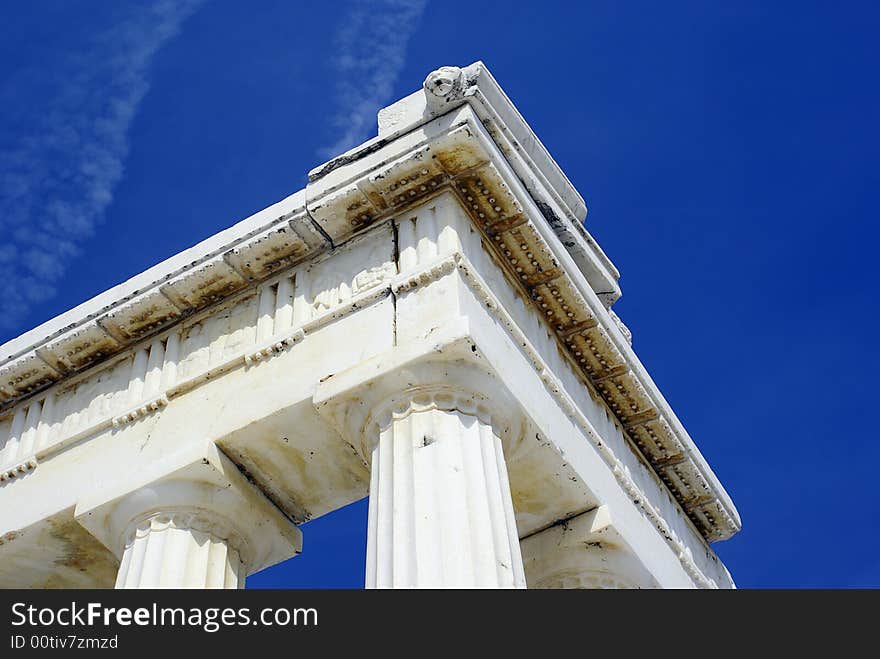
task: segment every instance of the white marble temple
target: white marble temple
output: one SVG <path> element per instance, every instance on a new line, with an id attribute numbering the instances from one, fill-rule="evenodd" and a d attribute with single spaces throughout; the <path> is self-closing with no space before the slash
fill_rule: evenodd
<path id="1" fill-rule="evenodd" d="M 633 350 L 633 336 L 611 307 L 621 294 L 617 270 L 583 226 L 585 203 L 486 69 L 479 62 L 464 68 L 444 67 L 428 75 L 424 88 L 380 111 L 378 136 L 310 172 L 306 188 L 0 347 L 0 587 L 242 587 L 248 574 L 301 552 L 299 524 L 370 495 L 367 587 L 732 588 L 734 582 L 709 545 L 737 533 L 741 524 L 733 503 Z"/>

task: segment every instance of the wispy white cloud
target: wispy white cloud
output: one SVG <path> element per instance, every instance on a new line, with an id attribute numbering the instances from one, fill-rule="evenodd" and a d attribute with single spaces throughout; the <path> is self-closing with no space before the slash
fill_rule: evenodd
<path id="1" fill-rule="evenodd" d="M 129 148 L 128 129 L 149 86 L 148 76 L 153 57 L 162 46 L 179 32 L 182 22 L 197 9 L 203 0 L 156 0 L 150 3 L 134 3 L 126 7 L 105 5 L 112 14 L 67 31 L 65 42 L 40 44 L 40 56 L 5 79 L 0 86 L 0 107 L 5 115 L 0 137 L 0 329 L 14 329 L 25 318 L 28 308 L 51 297 L 83 241 L 93 235 L 113 197 L 115 187 L 122 177 Z"/>
<path id="2" fill-rule="evenodd" d="M 334 39 L 335 55 L 331 62 L 335 78 L 335 97 L 336 113 L 330 118 L 330 127 L 341 136 L 334 142 L 318 150 L 319 158 L 328 159 L 341 153 L 363 141 L 375 131 L 376 112 L 390 99 L 397 78 L 404 65 L 407 45 L 427 4 L 427 0 L 354 0 L 350 9 L 342 19 Z"/>

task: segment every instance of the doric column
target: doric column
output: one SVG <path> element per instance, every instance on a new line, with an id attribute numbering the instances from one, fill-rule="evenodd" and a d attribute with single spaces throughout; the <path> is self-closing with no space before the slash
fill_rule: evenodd
<path id="1" fill-rule="evenodd" d="M 525 588 L 525 579 L 503 447 L 515 442 L 523 430 L 522 413 L 488 371 L 466 361 L 474 354 L 470 343 L 463 341 L 442 350 L 444 361 L 437 361 L 437 344 L 432 351 L 400 349 L 323 380 L 313 400 L 319 412 L 331 421 L 371 469 L 366 581 L 367 588 L 428 588 L 451 587 Z"/>
<path id="2" fill-rule="evenodd" d="M 244 571 L 239 548 L 241 541 L 228 522 L 206 511 L 192 510 L 181 510 L 170 513 L 156 512 L 134 520 L 126 531 L 123 554 L 116 582 L 116 588 L 238 588 L 244 586 Z"/>
<path id="3" fill-rule="evenodd" d="M 365 453 L 371 468 L 366 584 L 368 588 L 447 587 L 479 587 L 502 588 L 526 587 L 505 461 L 502 449 L 500 419 L 494 419 L 483 397 L 457 390 L 438 387 L 408 390 L 376 410 L 376 419 L 367 427 Z"/>
<path id="4" fill-rule="evenodd" d="M 559 523 L 523 539 L 521 545 L 529 588 L 546 589 L 636 589 L 657 588 L 657 583 L 639 559 L 630 549 L 615 528 L 607 506 L 601 506 L 592 510 Z"/>
<path id="5" fill-rule="evenodd" d="M 90 498 L 77 504 L 75 515 L 78 521 L 109 548 L 120 560 L 116 588 L 242 588 L 247 575 L 297 554 L 301 549 L 301 532 L 211 443 L 201 452 L 184 456 L 171 456 L 167 463 L 152 465 L 157 477 L 145 472 L 140 483 L 125 483 L 98 488 Z"/>

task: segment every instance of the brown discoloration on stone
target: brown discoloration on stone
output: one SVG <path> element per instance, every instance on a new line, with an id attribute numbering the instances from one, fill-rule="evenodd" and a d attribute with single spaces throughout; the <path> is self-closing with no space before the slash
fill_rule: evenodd
<path id="1" fill-rule="evenodd" d="M 224 437 L 219 444 L 224 453 L 245 472 L 252 475 L 255 485 L 282 510 L 298 523 L 313 519 L 366 496 L 369 489 L 369 471 L 352 447 L 340 438 L 336 444 L 320 437 L 319 424 L 313 429 L 303 427 L 302 420 L 287 409 L 277 414 L 264 418 Z"/>
<path id="2" fill-rule="evenodd" d="M 119 563 L 113 554 L 73 519 L 72 509 L 50 517 L 29 527 L 5 533 L 0 540 L 0 588 L 113 588 Z"/>
<path id="3" fill-rule="evenodd" d="M 116 342 L 108 336 L 97 340 L 88 340 L 70 345 L 61 358 L 64 363 L 71 369 L 78 369 L 89 364 L 94 361 L 100 361 L 114 353 L 117 347 Z"/>
<path id="4" fill-rule="evenodd" d="M 251 281 L 263 278 L 283 268 L 292 266 L 306 256 L 309 251 L 309 247 L 299 235 L 288 225 L 284 225 L 265 234 L 242 248 L 237 248 L 226 255 L 227 261 L 231 263 Z"/>
<path id="5" fill-rule="evenodd" d="M 662 467 L 683 455 L 675 443 L 672 431 L 664 417 L 660 417 L 639 425 L 630 426 L 626 428 L 628 434 L 636 443 L 641 451 L 655 464 Z"/>
<path id="6" fill-rule="evenodd" d="M 199 308 L 218 301 L 223 298 L 241 288 L 242 284 L 236 281 L 230 281 L 228 278 L 221 275 L 216 275 L 209 278 L 199 285 L 188 297 L 194 307 Z"/>
<path id="7" fill-rule="evenodd" d="M 377 214 L 367 198 L 364 196 L 353 196 L 352 199 L 345 209 L 345 220 L 355 231 L 369 226 L 376 218 Z M 358 191 L 358 195 L 363 194 Z"/>
<path id="8" fill-rule="evenodd" d="M 0 537 L 0 545 L 5 544 L 14 540 L 19 536 L 19 532 L 12 531 L 7 533 Z"/>
<path id="9" fill-rule="evenodd" d="M 164 305 L 156 303 L 146 306 L 130 317 L 125 324 L 115 325 L 126 338 L 133 341 L 147 336 L 180 317 L 180 313 L 170 305 Z"/>
<path id="10" fill-rule="evenodd" d="M 49 386 L 59 379 L 58 374 L 47 364 L 34 354 L 19 359 L 9 365 L 4 371 L 3 378 L 0 382 L 1 387 L 16 396 L 31 394 Z"/>
<path id="11" fill-rule="evenodd" d="M 192 271 L 179 280 L 165 286 L 161 289 L 167 297 L 172 300 L 177 307 L 190 311 L 201 309 L 218 302 L 246 287 L 248 282 L 229 264 L 222 257 L 216 257 L 213 261 L 196 271 Z"/>
<path id="12" fill-rule="evenodd" d="M 443 148 L 435 152 L 434 156 L 446 171 L 452 174 L 457 174 L 473 168 L 479 165 L 485 160 L 474 142 L 470 127 L 464 126 L 459 128 Z"/>
<path id="13" fill-rule="evenodd" d="M 384 209 L 395 208 L 411 204 L 414 200 L 418 200 L 439 190 L 448 179 L 448 175 L 431 155 L 430 147 L 424 147 L 411 154 L 403 160 L 393 165 L 387 170 L 370 178 L 364 189 L 374 206 Z"/>
<path id="14" fill-rule="evenodd" d="M 68 334 L 48 343 L 44 348 L 44 353 L 55 358 L 63 370 L 70 371 L 79 371 L 116 353 L 120 348 L 118 342 L 99 325 L 94 321 L 85 324 Z"/>
<path id="15" fill-rule="evenodd" d="M 47 579 L 44 588 L 71 588 L 70 582 L 75 580 L 75 574 L 88 575 L 89 580 L 94 582 L 93 588 L 112 588 L 115 582 L 118 566 L 118 562 L 114 555 L 101 544 L 73 519 L 61 517 L 48 518 L 48 535 L 62 547 L 62 553 L 53 561 L 58 571 Z"/>

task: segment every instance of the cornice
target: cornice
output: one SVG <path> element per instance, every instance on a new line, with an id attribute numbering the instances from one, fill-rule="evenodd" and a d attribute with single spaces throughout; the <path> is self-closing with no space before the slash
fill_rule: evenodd
<path id="1" fill-rule="evenodd" d="M 474 112 L 534 201 L 550 227 L 558 236 L 576 264 L 608 308 L 621 296 L 618 271 L 583 225 L 587 210 L 583 199 L 483 63 L 479 61 L 461 69 L 454 67 L 442 67 L 428 75 L 422 89 L 379 111 L 377 136 L 309 172 L 309 182 L 316 182 L 343 167 L 375 152 L 405 134 L 416 130 L 435 119 L 465 105 Z"/>
<path id="2" fill-rule="evenodd" d="M 86 371 L 175 325 L 179 321 L 245 290 L 274 273 L 315 256 L 340 241 L 339 236 L 330 237 L 311 218 L 306 207 L 307 190 L 302 190 L 0 346 L 0 413 L 63 380 Z M 618 272 L 582 226 L 587 207 L 574 188 L 481 61 L 464 68 L 448 67 L 457 80 L 445 95 L 426 95 L 422 90 L 380 111 L 378 137 L 310 172 L 313 182 L 370 153 L 452 109 L 466 105 L 473 108 L 583 272 L 608 306 L 619 296 Z M 309 194 L 313 197 L 321 195 L 321 185 L 310 185 Z"/>

